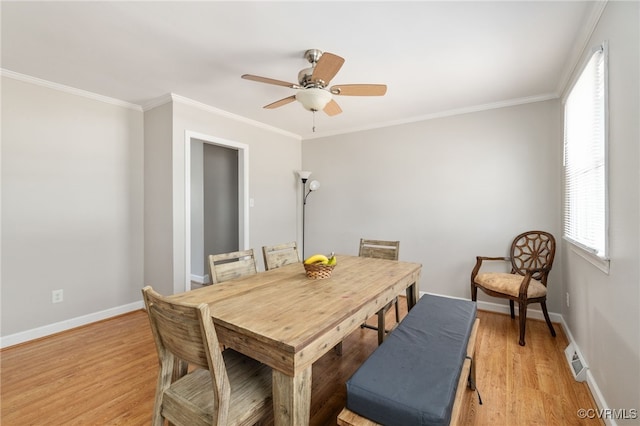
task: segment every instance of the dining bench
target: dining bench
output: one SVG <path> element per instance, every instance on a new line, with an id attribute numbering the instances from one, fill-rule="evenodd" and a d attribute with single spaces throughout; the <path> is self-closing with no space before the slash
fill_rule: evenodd
<path id="1" fill-rule="evenodd" d="M 339 426 L 363 426 L 384 425 L 388 426 L 433 425 L 453 425 L 457 423 L 465 391 L 468 387 L 475 391 L 475 366 L 473 360 L 479 320 L 476 316 L 476 302 L 427 294 L 423 296 L 397 327 L 357 370 L 347 382 L 347 404 L 337 418 Z"/>

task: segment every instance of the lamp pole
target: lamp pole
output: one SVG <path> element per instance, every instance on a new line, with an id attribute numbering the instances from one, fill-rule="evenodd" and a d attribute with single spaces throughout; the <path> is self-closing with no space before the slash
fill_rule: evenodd
<path id="1" fill-rule="evenodd" d="M 305 258 L 305 219 L 306 203 L 307 199 L 311 192 L 316 190 L 320 187 L 320 183 L 318 181 L 314 180 L 310 182 L 308 192 L 306 192 L 306 184 L 312 172 L 306 171 L 297 171 L 298 174 L 302 182 L 302 213 L 302 255 L 303 261 Z"/>
<path id="2" fill-rule="evenodd" d="M 305 220 L 306 200 L 305 189 L 308 178 L 302 178 L 302 197 L 303 201 L 302 212 L 302 258 L 304 261 L 305 257 Z"/>

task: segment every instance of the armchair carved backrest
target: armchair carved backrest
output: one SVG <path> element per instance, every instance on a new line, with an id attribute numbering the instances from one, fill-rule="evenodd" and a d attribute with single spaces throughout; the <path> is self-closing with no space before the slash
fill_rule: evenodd
<path id="1" fill-rule="evenodd" d="M 515 237 L 511 246 L 510 253 L 510 257 L 512 269 L 511 274 L 526 275 L 527 271 L 532 271 L 532 278 L 541 282 L 546 286 L 548 275 L 552 267 L 555 255 L 556 244 L 555 239 L 552 234 L 542 231 L 528 231 Z"/>

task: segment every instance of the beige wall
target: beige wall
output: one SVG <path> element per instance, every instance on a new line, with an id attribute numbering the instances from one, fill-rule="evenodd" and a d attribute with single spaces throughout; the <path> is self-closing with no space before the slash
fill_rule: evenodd
<path id="1" fill-rule="evenodd" d="M 10 78 L 2 77 L 2 332 L 3 336 L 95 313 L 139 301 L 143 272 L 143 147 L 142 143 L 143 123 L 142 112 Z M 51 291 L 63 288 L 64 302 L 56 304 L 51 303 Z"/>
<path id="2" fill-rule="evenodd" d="M 170 172 L 172 167 L 172 134 L 173 106 L 171 102 L 144 112 L 144 177 L 145 181 L 144 202 L 144 285 L 150 285 L 163 294 L 173 294 L 173 284 L 174 268 L 172 251 L 167 249 L 173 245 L 173 224 L 171 210 L 173 195 L 172 180 Z"/>
<path id="3" fill-rule="evenodd" d="M 313 173 L 323 186 L 309 197 L 307 207 L 307 253 L 335 251 L 339 253 L 356 254 L 360 237 L 401 240 L 400 259 L 423 263 L 420 291 L 465 298 L 470 298 L 469 277 L 477 255 L 505 256 L 514 236 L 528 229 L 546 229 L 560 239 L 560 198 L 561 136 L 559 101 L 546 101 L 431 120 L 357 133 L 303 141 L 303 167 Z M 549 310 L 559 313 L 562 290 L 561 259 L 557 259 L 550 278 Z M 498 299 L 481 296 L 480 300 L 500 303 Z"/>
<path id="4" fill-rule="evenodd" d="M 604 273 L 575 253 L 568 244 L 564 244 L 565 266 L 562 277 L 571 296 L 570 308 L 564 307 L 563 315 L 590 368 L 590 385 L 597 384 L 605 403 L 611 408 L 624 409 L 639 409 L 640 397 L 640 201 L 640 133 L 639 128 L 640 76 L 640 2 L 609 2 L 586 49 L 608 40 L 609 52 L 609 205 L 610 224 L 609 235 L 611 261 L 609 274 Z M 618 424 L 637 424 L 637 420 L 618 420 Z"/>

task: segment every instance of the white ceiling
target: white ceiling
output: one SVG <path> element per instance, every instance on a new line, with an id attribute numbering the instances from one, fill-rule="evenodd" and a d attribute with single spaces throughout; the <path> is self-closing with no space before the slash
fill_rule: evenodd
<path id="1" fill-rule="evenodd" d="M 418 2 L 224 2 L 210 1 L 188 2 L 16 2 L 2 1 L 2 69 L 133 103 L 144 107 L 171 93 L 308 138 L 393 124 L 486 107 L 556 97 L 561 92 L 597 17 L 597 3 L 580 1 Z M 261 106 L 296 93 L 293 89 L 240 79 L 246 73 L 297 83 L 297 72 L 309 65 L 302 55 L 311 47 L 339 55 L 347 60 L 331 84 L 386 83 L 389 89 L 384 97 L 335 97 L 344 113 L 330 118 L 323 113 L 315 113 L 316 135 L 311 134 L 313 115 L 296 102 L 270 111 Z"/>

